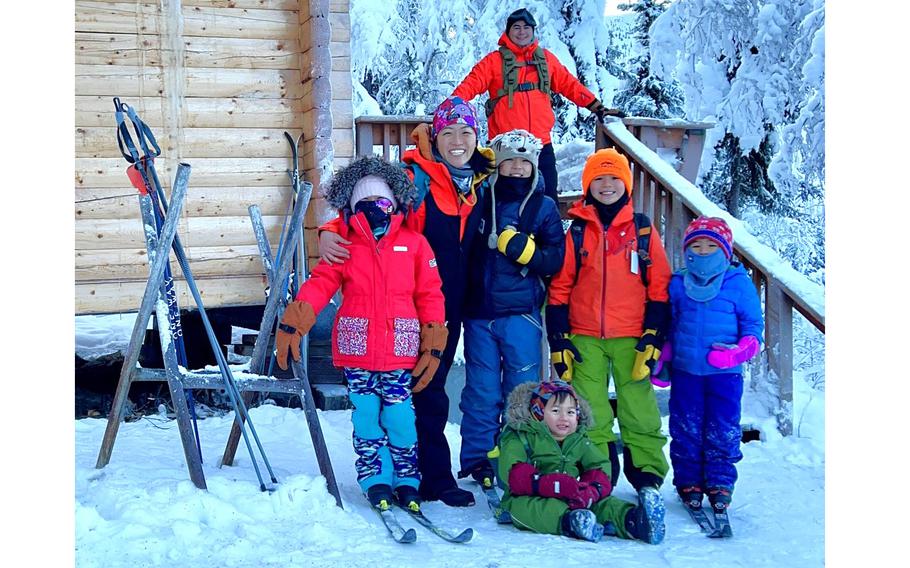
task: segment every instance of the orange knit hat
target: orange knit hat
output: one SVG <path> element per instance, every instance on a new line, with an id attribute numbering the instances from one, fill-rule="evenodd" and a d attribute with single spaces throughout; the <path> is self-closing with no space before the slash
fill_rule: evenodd
<path id="1" fill-rule="evenodd" d="M 590 155 L 586 160 L 582 174 L 582 179 L 583 193 L 587 195 L 591 181 L 597 177 L 604 175 L 611 175 L 623 181 L 627 192 L 631 196 L 632 184 L 632 173 L 627 158 L 612 148 L 604 148 Z"/>

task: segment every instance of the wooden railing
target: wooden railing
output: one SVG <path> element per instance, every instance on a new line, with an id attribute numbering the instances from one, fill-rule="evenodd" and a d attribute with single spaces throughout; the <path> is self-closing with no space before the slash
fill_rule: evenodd
<path id="1" fill-rule="evenodd" d="M 775 386 L 779 403 L 776 413 L 780 432 L 785 435 L 792 434 L 793 366 L 793 311 L 798 312 L 821 333 L 825 333 L 824 294 L 822 289 L 794 270 L 771 249 L 760 243 L 745 230 L 740 223 L 702 195 L 692 182 L 696 178 L 705 129 L 711 124 L 628 118 L 597 126 L 595 147 L 614 146 L 630 159 L 633 173 L 633 200 L 636 210 L 646 213 L 654 222 L 663 240 L 673 270 L 683 267 L 682 246 L 684 229 L 692 219 L 701 214 L 724 217 L 730 223 L 735 235 L 734 251 L 749 273 L 764 302 L 765 316 L 765 349 L 762 359 L 761 375 Z M 431 122 L 430 116 L 362 116 L 355 119 L 358 155 L 372 155 L 380 148 L 384 159 L 398 160 L 403 150 L 413 145 L 408 135 L 417 124 Z M 660 147 L 677 149 L 678 170 L 657 156 L 656 152 Z M 560 198 L 562 212 L 575 197 Z"/>
<path id="2" fill-rule="evenodd" d="M 683 233 L 690 221 L 700 214 L 726 218 L 734 232 L 734 251 L 749 273 L 764 302 L 765 316 L 765 378 L 775 384 L 780 404 L 777 410 L 778 428 L 783 435 L 792 434 L 793 368 L 793 313 L 794 309 L 824 335 L 825 330 L 824 293 L 822 288 L 794 270 L 772 249 L 760 243 L 745 230 L 740 223 L 701 194 L 700 190 L 639 140 L 619 120 L 598 126 L 598 149 L 603 146 L 615 147 L 629 158 L 633 173 L 633 201 L 636 211 L 644 212 L 652 219 L 662 237 L 673 270 L 683 267 Z"/>
<path id="3" fill-rule="evenodd" d="M 356 151 L 357 156 L 373 155 L 377 147 L 382 147 L 382 157 L 387 160 L 399 160 L 405 149 L 415 144 L 410 140 L 410 133 L 417 124 L 432 122 L 432 116 L 414 115 L 393 115 L 389 116 L 360 116 L 355 119 Z"/>

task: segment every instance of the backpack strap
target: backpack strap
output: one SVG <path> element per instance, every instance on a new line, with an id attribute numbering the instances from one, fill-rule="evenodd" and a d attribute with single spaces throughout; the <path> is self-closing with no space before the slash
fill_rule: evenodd
<path id="1" fill-rule="evenodd" d="M 584 232 L 587 221 L 579 219 L 573 219 L 569 227 L 568 231 L 571 236 L 573 244 L 575 263 L 575 277 L 573 283 L 573 287 L 578 281 L 582 258 L 582 251 Z"/>
<path id="2" fill-rule="evenodd" d="M 649 283 L 648 270 L 652 263 L 652 260 L 649 253 L 650 247 L 650 240 L 652 231 L 651 222 L 648 216 L 642 213 L 634 213 L 633 218 L 637 235 L 637 253 L 639 257 L 639 271 L 643 285 L 647 288 Z"/>
<path id="3" fill-rule="evenodd" d="M 430 176 L 425 172 L 416 164 L 409 164 L 399 161 L 398 165 L 403 169 L 412 171 L 413 177 L 413 183 L 417 191 L 414 202 L 412 203 L 411 208 L 414 212 L 418 209 L 425 199 L 429 191 L 430 180 Z"/>
<path id="4" fill-rule="evenodd" d="M 508 108 L 512 107 L 514 93 L 535 90 L 540 90 L 546 94 L 550 95 L 550 76 L 544 51 L 540 46 L 535 49 L 532 60 L 528 62 L 522 61 L 517 61 L 515 54 L 505 46 L 500 46 L 498 50 L 502 59 L 502 69 L 503 87 L 499 89 L 495 95 L 489 97 L 484 106 L 487 117 L 491 115 L 496 105 L 501 98 L 508 97 Z M 519 68 L 531 65 L 537 66 L 538 76 L 537 83 L 532 82 L 518 83 Z"/>

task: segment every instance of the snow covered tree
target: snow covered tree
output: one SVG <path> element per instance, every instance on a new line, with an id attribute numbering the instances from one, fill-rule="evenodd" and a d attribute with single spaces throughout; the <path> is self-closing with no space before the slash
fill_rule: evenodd
<path id="1" fill-rule="evenodd" d="M 656 118 L 678 118 L 683 116 L 683 94 L 678 82 L 671 77 L 665 78 L 653 73 L 650 67 L 650 48 L 649 29 L 658 16 L 665 11 L 670 0 L 637 0 L 636 2 L 618 5 L 621 10 L 633 11 L 637 14 L 634 37 L 638 43 L 638 53 L 630 62 L 630 84 L 614 97 L 613 104 L 631 116 L 640 116 Z"/>
<path id="2" fill-rule="evenodd" d="M 685 91 L 685 113 L 688 119 L 713 121 L 718 125 L 709 132 L 705 162 L 711 164 L 702 179 L 703 191 L 738 217 L 750 206 L 764 212 L 823 224 L 824 156 L 824 95 L 823 52 L 824 24 L 822 0 L 678 0 L 656 19 L 651 29 L 651 71 L 662 76 L 675 75 Z M 817 248 L 823 246 L 823 233 L 815 243 Z M 763 239 L 773 246 L 775 239 Z"/>

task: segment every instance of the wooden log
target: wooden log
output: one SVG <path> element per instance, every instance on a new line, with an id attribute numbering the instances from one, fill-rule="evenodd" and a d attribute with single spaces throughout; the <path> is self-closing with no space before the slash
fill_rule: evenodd
<path id="1" fill-rule="evenodd" d="M 183 159 L 198 158 L 229 158 L 278 157 L 287 156 L 288 148 L 282 129 L 262 129 L 206 128 L 181 128 L 179 144 L 180 154 Z M 113 129 L 109 127 L 77 127 L 75 132 L 76 148 L 75 154 L 77 158 L 114 158 L 122 156 Z"/>
<path id="2" fill-rule="evenodd" d="M 297 69 L 300 47 L 297 39 L 215 38 L 193 37 L 185 39 L 183 64 L 189 68 L 282 69 Z M 91 65 L 118 65 L 158 67 L 162 66 L 161 43 L 157 37 L 144 35 L 115 33 L 106 34 L 77 32 L 75 44 L 75 63 Z"/>
<path id="3" fill-rule="evenodd" d="M 287 182 L 288 158 L 196 158 L 192 160 L 193 170 L 193 191 L 202 187 L 244 187 L 278 186 Z M 80 188 L 109 188 L 122 187 L 124 184 L 126 164 L 122 158 L 75 158 L 75 187 Z M 173 172 L 176 168 L 176 159 L 159 158 L 156 162 L 157 171 L 163 187 L 169 187 L 169 180 L 173 178 Z"/>
<path id="4" fill-rule="evenodd" d="M 272 98 L 295 99 L 302 98 L 300 70 L 191 68 L 186 68 L 181 75 L 184 97 L 253 98 Z M 158 67 L 119 65 L 86 65 L 76 64 L 75 91 L 77 95 L 107 96 L 111 93 L 116 93 L 122 98 L 166 95 L 164 76 Z"/>
<path id="5" fill-rule="evenodd" d="M 768 354 L 768 368 L 776 376 L 779 406 L 777 413 L 778 430 L 785 436 L 792 434 L 793 408 L 793 303 L 774 278 L 768 278 L 765 307 L 766 327 L 765 343 Z"/>
<path id="6" fill-rule="evenodd" d="M 276 10 L 296 10 L 299 4 L 299 0 L 181 0 L 181 5 L 186 6 L 233 8 L 273 9 Z M 111 3 L 122 4 L 125 0 L 94 0 L 95 3 Z"/>
<path id="7" fill-rule="evenodd" d="M 301 129 L 304 122 L 303 113 L 299 112 L 298 101 L 285 99 L 235 98 L 217 98 L 184 98 L 182 122 L 185 128 L 256 128 Z M 82 127 L 109 127 L 113 137 L 116 124 L 111 95 L 75 96 L 75 125 Z M 153 130 L 165 126 L 164 113 L 168 103 L 156 95 L 131 99 L 123 97 L 123 101 L 137 109 L 142 118 Z"/>
<path id="8" fill-rule="evenodd" d="M 183 217 L 178 226 L 181 242 L 185 247 L 210 246 L 234 246 L 255 244 L 255 238 L 248 217 Z M 132 220 L 108 219 L 76 220 L 74 224 L 75 240 L 75 249 L 79 251 L 121 249 L 134 249 L 142 246 L 145 242 L 142 224 Z M 263 219 L 270 238 L 276 242 L 285 220 L 283 216 L 268 216 Z"/>
<path id="9" fill-rule="evenodd" d="M 140 249 L 117 249 L 113 250 L 77 250 L 75 254 L 75 282 L 125 280 L 136 280 L 147 277 L 149 269 L 145 250 Z M 187 247 L 185 251 L 194 277 L 230 275 L 262 275 L 262 270 L 257 247 L 252 245 L 201 247 Z M 177 265 L 175 261 L 171 267 L 177 272 Z"/>
<path id="10" fill-rule="evenodd" d="M 183 37 L 195 36 L 272 39 L 296 39 L 298 35 L 298 14 L 296 10 L 276 10 L 191 6 L 182 6 Z M 157 4 L 100 2 L 76 0 L 75 31 L 80 32 L 123 33 L 139 33 L 150 36 L 167 34 L 168 17 Z"/>
<path id="11" fill-rule="evenodd" d="M 331 28 L 331 42 L 350 42 L 351 36 L 350 26 L 351 28 L 350 16 L 348 13 L 338 12 L 330 12 L 328 17 Z"/>
<path id="12" fill-rule="evenodd" d="M 223 216 L 234 217 L 243 216 L 250 205 L 257 204 L 264 215 L 285 215 L 290 201 L 291 190 L 289 185 L 282 187 L 203 187 L 191 189 L 192 195 L 187 197 L 184 209 L 187 216 Z M 75 219 L 139 219 L 139 213 L 136 203 L 137 191 L 129 186 L 119 188 L 77 188 L 75 192 Z"/>
<path id="13" fill-rule="evenodd" d="M 75 288 L 75 310 L 77 314 L 121 313 L 125 311 L 132 311 L 138 308 L 145 288 L 146 280 L 140 281 L 104 282 L 76 283 Z M 264 276 L 243 276 L 235 277 L 223 276 L 195 279 L 206 308 L 233 306 L 263 305 L 265 301 L 265 283 Z M 194 303 L 184 280 L 178 278 L 175 283 L 179 307 L 190 308 Z"/>

